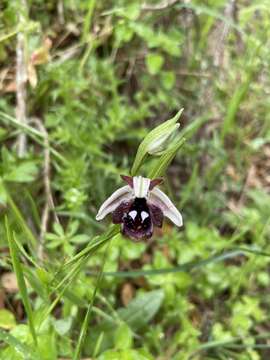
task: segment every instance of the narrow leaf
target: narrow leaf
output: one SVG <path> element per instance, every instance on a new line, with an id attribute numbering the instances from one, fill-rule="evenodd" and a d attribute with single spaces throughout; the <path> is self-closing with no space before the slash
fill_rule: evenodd
<path id="1" fill-rule="evenodd" d="M 28 346 L 17 339 L 17 338 L 6 332 L 1 329 L 0 330 L 0 340 L 4 342 L 10 346 L 12 348 L 26 360 L 37 360 L 38 357 L 34 354 L 34 351 L 32 347 Z"/>
<path id="2" fill-rule="evenodd" d="M 104 272 L 103 275 L 106 276 L 110 276 L 122 278 L 134 277 L 160 275 L 165 274 L 182 272 L 191 271 L 196 269 L 201 268 L 209 264 L 216 263 L 229 259 L 250 253 L 256 255 L 270 257 L 270 254 L 257 250 L 245 248 L 234 248 L 236 249 L 219 254 L 210 257 L 203 260 L 198 261 L 194 261 L 188 262 L 178 266 L 170 268 L 147 270 L 121 271 L 111 272 Z M 88 271 L 87 274 L 95 277 L 98 273 L 92 271 Z"/>
<path id="3" fill-rule="evenodd" d="M 95 241 L 94 240 L 90 242 L 88 246 L 87 246 L 81 251 L 63 265 L 61 265 L 61 269 L 63 266 L 66 267 L 74 263 L 79 259 L 84 256 L 97 250 L 103 245 L 120 232 L 120 228 L 119 225 L 113 225 L 103 234 L 97 237 Z"/>
<path id="4" fill-rule="evenodd" d="M 61 281 L 58 281 L 58 278 L 62 271 L 58 271 L 55 275 L 52 284 L 56 284 L 51 293 L 56 292 L 58 293 L 58 295 L 50 306 L 45 312 L 42 318 L 41 325 L 45 321 L 67 290 L 76 277 L 82 270 L 88 261 L 90 256 L 102 246 L 115 236 L 115 235 L 119 233 L 119 225 L 114 225 L 103 235 L 99 236 L 97 241 L 87 247 L 75 256 L 61 267 L 62 268 L 68 269 L 68 273 L 63 277 Z"/>
<path id="5" fill-rule="evenodd" d="M 177 143 L 170 148 L 159 158 L 157 163 L 155 167 L 152 170 L 149 175 L 149 178 L 156 178 L 162 176 L 171 162 L 174 158 L 177 152 L 182 146 L 185 142 L 185 138 L 181 138 L 181 139 L 177 141 Z"/>
<path id="6" fill-rule="evenodd" d="M 97 292 L 102 278 L 104 266 L 106 261 L 109 245 L 111 243 L 108 243 L 106 250 L 104 253 L 102 265 L 99 274 L 93 294 L 91 300 L 87 309 L 86 315 L 83 322 L 80 333 L 78 342 L 73 359 L 74 360 L 80 360 L 80 357 L 84 343 L 88 328 L 91 314 Z"/>
<path id="7" fill-rule="evenodd" d="M 31 307 L 30 301 L 27 290 L 26 284 L 24 278 L 23 271 L 19 260 L 18 249 L 13 236 L 10 231 L 10 227 L 9 224 L 8 219 L 9 218 L 5 217 L 5 224 L 8 242 L 11 257 L 14 271 L 16 276 L 19 289 L 28 319 L 29 323 L 29 327 L 34 341 L 37 345 L 37 339 L 34 325 L 32 308 Z"/>
<path id="8" fill-rule="evenodd" d="M 29 242 L 29 246 L 32 248 L 36 246 L 37 242 L 36 238 L 35 237 L 25 221 L 20 211 L 9 193 L 7 193 L 8 195 L 8 199 L 7 197 L 8 204 L 10 207 L 14 216 L 16 219 L 19 225 L 24 232 Z"/>

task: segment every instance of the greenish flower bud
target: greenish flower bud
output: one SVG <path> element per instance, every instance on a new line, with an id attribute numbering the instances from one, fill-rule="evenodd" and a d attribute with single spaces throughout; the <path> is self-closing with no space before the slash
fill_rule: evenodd
<path id="1" fill-rule="evenodd" d="M 131 172 L 131 175 L 134 176 L 137 172 L 142 164 L 144 159 L 147 154 L 155 155 L 159 155 L 162 151 L 166 150 L 166 146 L 172 134 L 177 130 L 180 125 L 177 122 L 181 115 L 183 109 L 181 109 L 173 118 L 166 121 L 152 130 L 148 134 L 141 143 L 138 149 L 133 165 Z"/>
<path id="2" fill-rule="evenodd" d="M 179 128 L 180 124 L 178 123 L 176 123 L 176 124 L 172 126 L 162 133 L 161 133 L 159 137 L 157 137 L 148 145 L 147 152 L 151 155 L 160 155 L 162 151 L 166 148 L 169 141 L 174 132 Z"/>

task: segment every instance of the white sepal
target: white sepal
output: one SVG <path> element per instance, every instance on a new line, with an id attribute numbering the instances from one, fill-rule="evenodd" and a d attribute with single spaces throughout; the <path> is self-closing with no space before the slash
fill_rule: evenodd
<path id="1" fill-rule="evenodd" d="M 169 218 L 173 223 L 179 227 L 183 226 L 183 222 L 182 217 L 180 213 L 171 201 L 166 194 L 163 193 L 160 189 L 156 188 L 150 191 L 149 202 L 161 209 L 165 217 Z"/>
<path id="2" fill-rule="evenodd" d="M 150 179 L 142 177 L 143 176 L 137 176 L 133 177 L 133 188 L 135 197 L 140 198 L 146 198 L 148 194 L 149 190 L 150 183 Z"/>
<path id="3" fill-rule="evenodd" d="M 101 206 L 96 216 L 96 220 L 101 220 L 108 214 L 112 212 L 119 206 L 121 202 L 130 200 L 133 196 L 133 192 L 130 186 L 126 185 L 126 186 L 120 188 L 113 193 Z"/>

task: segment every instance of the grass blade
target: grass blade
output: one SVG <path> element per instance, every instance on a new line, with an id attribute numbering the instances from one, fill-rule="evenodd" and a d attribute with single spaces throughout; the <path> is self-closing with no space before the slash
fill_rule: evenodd
<path id="1" fill-rule="evenodd" d="M 11 209 L 13 214 L 21 228 L 23 230 L 29 241 L 29 246 L 34 249 L 37 244 L 37 240 L 30 229 L 29 228 L 22 215 L 17 206 L 13 200 L 9 192 L 7 192 L 8 196 L 8 203 Z"/>
<path id="2" fill-rule="evenodd" d="M 74 360 L 80 360 L 80 356 L 82 351 L 82 348 L 84 344 L 85 338 L 87 334 L 87 330 L 90 319 L 91 313 L 96 295 L 102 278 L 104 266 L 106 261 L 108 249 L 110 244 L 110 242 L 109 241 L 105 252 L 104 253 L 102 266 L 100 270 L 94 292 L 89 305 L 87 309 L 86 315 L 82 326 L 81 329 L 78 342 L 73 359 Z"/>
<path id="3" fill-rule="evenodd" d="M 191 359 L 195 358 L 196 355 L 203 351 L 209 350 L 217 348 L 243 349 L 248 348 L 259 349 L 270 348 L 270 345 L 266 344 L 248 344 L 242 343 L 243 344 L 238 343 L 244 341 L 243 337 L 236 337 L 226 340 L 215 340 L 204 343 L 198 346 L 198 347 L 191 356 L 190 360 Z M 268 332 L 257 335 L 254 335 L 254 339 L 258 340 L 261 339 L 268 339 L 270 334 L 269 332 Z"/>
<path id="4" fill-rule="evenodd" d="M 38 130 L 26 124 L 24 124 L 20 122 L 15 118 L 4 113 L 5 112 L 0 111 L 0 121 L 2 121 L 11 125 L 23 131 L 29 136 L 36 142 L 40 145 L 44 147 L 44 134 Z M 64 164 L 67 164 L 67 160 L 57 151 L 53 148 L 53 147 L 49 146 L 50 152 L 59 160 Z"/>
<path id="5" fill-rule="evenodd" d="M 59 271 L 56 273 L 52 282 L 55 283 L 56 281 L 56 285 L 50 294 L 58 292 L 58 295 L 50 306 L 45 312 L 40 323 L 42 324 L 46 319 L 55 307 L 61 298 L 65 293 L 71 284 L 87 262 L 90 256 L 102 246 L 115 236 L 115 235 L 119 233 L 119 225 L 114 225 L 103 235 L 100 236 L 97 241 L 92 244 L 88 246 L 75 256 L 69 261 L 62 266 L 62 268 L 65 267 L 65 268 L 73 266 L 63 278 L 62 280 L 58 282 L 58 277 L 61 272 Z"/>
<path id="6" fill-rule="evenodd" d="M 165 274 L 182 272 L 191 271 L 196 269 L 201 268 L 209 264 L 219 262 L 249 253 L 257 255 L 270 257 L 270 254 L 261 251 L 245 248 L 236 248 L 235 250 L 231 250 L 227 252 L 221 254 L 215 255 L 203 260 L 197 261 L 192 261 L 175 267 L 169 268 L 158 269 L 148 270 L 120 271 L 112 272 L 104 272 L 103 275 L 106 276 L 110 276 L 122 278 L 134 277 L 147 276 L 160 275 Z M 97 272 L 89 271 L 86 273 L 91 276 L 97 276 Z"/>
<path id="7" fill-rule="evenodd" d="M 9 224 L 8 219 L 9 218 L 5 217 L 5 224 L 8 242 L 10 253 L 14 271 L 16 276 L 20 293 L 28 319 L 29 323 L 30 332 L 31 332 L 35 344 L 37 344 L 37 339 L 34 325 L 32 307 L 31 309 L 30 298 L 29 300 L 26 284 L 24 278 L 23 271 L 19 260 L 18 249 L 16 243 L 12 234 L 11 233 Z"/>
<path id="8" fill-rule="evenodd" d="M 77 254 L 71 259 L 65 263 L 62 267 L 66 267 L 72 264 L 81 258 L 98 249 L 109 240 L 120 232 L 120 228 L 119 225 L 112 225 L 108 230 L 108 231 L 101 235 L 97 237 L 96 241 L 92 241 L 89 245 Z"/>
<path id="9" fill-rule="evenodd" d="M 221 139 L 224 140 L 224 139 L 229 132 L 234 132 L 235 130 L 235 124 L 236 116 L 240 106 L 244 99 L 247 94 L 251 81 L 252 77 L 251 73 L 247 78 L 245 82 L 237 87 L 228 105 L 228 107 L 226 115 L 222 126 L 221 135 Z"/>
<path id="10" fill-rule="evenodd" d="M 0 330 L 0 340 L 4 342 L 10 346 L 12 348 L 20 355 L 26 360 L 37 360 L 37 356 L 33 353 L 33 349 L 20 341 L 15 337 L 6 332 L 1 329 Z"/>
<path id="11" fill-rule="evenodd" d="M 87 257 L 80 259 L 80 260 L 74 267 L 64 278 L 52 291 L 51 294 L 54 293 L 58 293 L 57 297 L 55 299 L 49 307 L 47 310 L 46 308 L 43 315 L 41 318 L 39 327 L 40 327 L 50 314 L 58 303 L 66 291 L 88 260 L 88 257 Z M 62 287 L 61 291 L 60 287 Z"/>

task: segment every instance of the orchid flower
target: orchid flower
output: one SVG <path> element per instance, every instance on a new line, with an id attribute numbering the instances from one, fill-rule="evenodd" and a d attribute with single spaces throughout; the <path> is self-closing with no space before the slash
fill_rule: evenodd
<path id="1" fill-rule="evenodd" d="M 151 180 L 141 176 L 135 176 L 133 177 L 122 175 L 122 178 L 128 185 L 122 187 L 115 191 L 101 206 L 96 217 L 96 220 L 101 220 L 110 213 L 112 213 L 112 221 L 116 224 L 122 224 L 122 233 L 127 236 L 136 240 L 145 238 L 149 238 L 152 236 L 154 226 L 162 227 L 164 217 L 169 218 L 176 226 L 181 227 L 183 223 L 181 214 L 180 213 L 165 193 L 156 187 L 163 181 L 160 178 Z"/>

